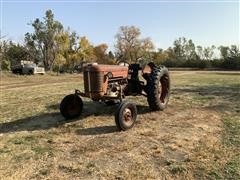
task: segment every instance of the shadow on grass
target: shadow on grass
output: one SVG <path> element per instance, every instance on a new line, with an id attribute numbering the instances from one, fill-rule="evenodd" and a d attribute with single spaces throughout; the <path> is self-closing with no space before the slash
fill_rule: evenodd
<path id="1" fill-rule="evenodd" d="M 210 101 L 215 99 L 217 100 L 221 100 L 220 102 L 216 101 L 210 105 L 206 106 L 206 108 L 217 110 L 231 109 L 233 107 L 237 108 L 237 105 L 239 108 L 240 98 L 240 92 L 239 90 L 240 86 L 236 84 L 229 84 L 225 85 L 216 85 L 200 86 L 202 85 L 196 86 L 184 86 L 181 88 L 174 88 L 172 91 L 173 96 L 174 94 L 185 97 L 185 93 L 190 93 L 194 96 L 199 98 L 199 100 L 201 100 Z M 229 107 L 229 104 L 232 104 L 232 107 Z"/>
<path id="2" fill-rule="evenodd" d="M 84 102 L 84 106 L 82 115 L 80 117 L 70 120 L 65 120 L 59 112 L 48 113 L 44 113 L 36 116 L 23 118 L 22 119 L 18 119 L 14 121 L 3 123 L 0 124 L 0 133 L 5 133 L 16 132 L 27 131 L 46 130 L 51 128 L 58 127 L 64 124 L 69 123 L 76 121 L 82 120 L 90 116 L 112 116 L 113 120 L 114 119 L 114 115 L 118 105 L 108 106 L 102 103 L 87 101 L 88 102 Z M 113 132 L 117 130 L 114 126 L 101 126 L 103 127 L 99 127 L 87 129 L 82 130 L 84 129 L 79 130 L 78 134 L 83 135 L 88 135 L 105 134 Z M 138 113 L 138 114 L 142 114 L 150 112 L 148 106 L 137 105 Z M 58 111 L 59 107 L 59 103 L 55 105 L 51 105 L 47 107 L 49 110 L 53 110 Z"/>
<path id="3" fill-rule="evenodd" d="M 116 132 L 119 130 L 115 127 L 117 126 L 97 126 L 99 127 L 88 128 L 82 129 L 78 129 L 76 132 L 76 134 L 81 135 L 94 135 L 107 134 Z"/>

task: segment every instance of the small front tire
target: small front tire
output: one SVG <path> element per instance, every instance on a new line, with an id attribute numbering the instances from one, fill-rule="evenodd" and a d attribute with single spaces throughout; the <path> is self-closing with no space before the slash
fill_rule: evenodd
<path id="1" fill-rule="evenodd" d="M 81 115 L 83 107 L 83 103 L 81 98 L 78 95 L 72 94 L 65 96 L 61 102 L 60 107 L 60 111 L 63 116 L 66 119 L 72 119 L 77 117 Z"/>
<path id="2" fill-rule="evenodd" d="M 115 114 L 115 122 L 118 129 L 121 130 L 125 131 L 133 127 L 136 121 L 137 115 L 137 109 L 135 104 L 128 102 L 122 102 L 119 106 Z"/>

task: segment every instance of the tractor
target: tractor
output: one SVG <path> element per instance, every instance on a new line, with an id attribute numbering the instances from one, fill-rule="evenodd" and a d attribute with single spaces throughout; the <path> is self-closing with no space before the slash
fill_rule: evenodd
<path id="1" fill-rule="evenodd" d="M 66 120 L 76 118 L 81 115 L 83 108 L 83 102 L 81 97 L 86 97 L 91 99 L 94 101 L 100 101 L 105 103 L 108 105 L 118 104 L 115 114 L 115 121 L 117 129 L 125 131 L 133 127 L 137 118 L 137 108 L 135 104 L 128 101 L 122 101 L 127 96 L 137 96 L 142 95 L 146 97 L 150 110 L 154 111 L 163 110 L 165 109 L 168 103 L 170 94 L 170 79 L 168 69 L 163 66 L 156 66 L 153 61 L 142 67 L 138 64 L 108 65 L 103 65 L 95 63 L 86 65 L 83 69 L 84 92 L 76 89 L 74 94 L 71 94 L 64 97 L 60 104 L 60 111 Z M 142 76 L 141 81 L 139 75 L 143 75 Z"/>

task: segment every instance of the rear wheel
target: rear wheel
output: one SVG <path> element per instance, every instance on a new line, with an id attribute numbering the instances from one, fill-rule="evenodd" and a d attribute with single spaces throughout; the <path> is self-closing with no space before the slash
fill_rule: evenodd
<path id="1" fill-rule="evenodd" d="M 64 119 L 70 119 L 75 118 L 81 115 L 83 107 L 83 103 L 81 98 L 78 95 L 72 94 L 65 96 L 61 102 L 60 106 L 60 110 L 61 114 L 66 118 Z"/>
<path id="2" fill-rule="evenodd" d="M 158 110 L 162 110 L 165 109 L 168 103 L 170 95 L 170 79 L 168 70 L 166 67 L 158 68 L 154 67 L 150 75 L 149 80 L 147 83 L 147 98 L 150 109 L 154 111 Z"/>
<path id="3" fill-rule="evenodd" d="M 129 129 L 133 127 L 136 121 L 137 115 L 137 109 L 135 104 L 128 102 L 122 102 L 119 106 L 115 114 L 115 121 L 116 125 L 119 130 L 123 130 L 124 131 Z"/>

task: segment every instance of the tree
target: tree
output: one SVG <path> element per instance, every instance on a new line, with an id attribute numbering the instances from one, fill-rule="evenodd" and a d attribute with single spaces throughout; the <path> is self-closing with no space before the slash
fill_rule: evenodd
<path id="1" fill-rule="evenodd" d="M 239 57 L 240 57 L 240 52 L 239 47 L 238 47 L 235 45 L 231 45 L 231 47 L 229 49 L 230 53 L 230 57 L 234 58 Z"/>
<path id="2" fill-rule="evenodd" d="M 25 47 L 19 44 L 16 44 L 11 41 L 8 41 L 4 40 L 0 42 L 1 61 L 1 69 L 4 70 L 10 70 L 10 66 L 13 61 L 17 61 L 26 60 L 28 59 L 28 55 Z"/>
<path id="3" fill-rule="evenodd" d="M 96 59 L 96 63 L 97 62 L 101 64 L 114 64 L 114 58 L 111 58 L 107 52 L 108 47 L 107 44 L 103 44 L 105 43 L 101 44 L 97 46 L 94 47 L 94 54 Z"/>
<path id="4" fill-rule="evenodd" d="M 134 52 L 136 53 L 135 56 L 139 58 L 136 59 L 144 58 L 142 59 L 152 59 L 152 53 L 154 49 L 154 45 L 149 37 L 145 38 L 140 41 L 140 46 L 138 50 L 139 51 Z"/>
<path id="5" fill-rule="evenodd" d="M 221 57 L 224 59 L 227 59 L 225 58 L 229 57 L 229 47 L 225 46 L 219 46 L 218 48 L 220 52 Z"/>
<path id="6" fill-rule="evenodd" d="M 96 61 L 101 64 L 108 63 L 106 62 L 105 61 L 107 57 L 106 52 L 108 48 L 109 47 L 105 44 L 101 44 L 99 45 L 94 47 L 94 54 L 96 58 Z"/>
<path id="7" fill-rule="evenodd" d="M 203 60 L 212 60 L 214 53 L 215 46 L 213 44 L 211 47 L 207 47 L 203 49 Z"/>
<path id="8" fill-rule="evenodd" d="M 153 61 L 157 64 L 161 64 L 169 58 L 169 54 L 167 50 L 160 49 L 159 48 L 157 52 L 153 52 Z"/>
<path id="9" fill-rule="evenodd" d="M 28 55 L 26 50 L 24 46 L 22 46 L 19 44 L 17 44 L 17 45 L 13 43 L 10 41 L 8 49 L 6 53 L 6 55 L 10 61 L 15 61 L 15 60 L 19 61 L 22 60 L 26 60 L 28 59 Z"/>
<path id="10" fill-rule="evenodd" d="M 80 53 L 79 49 L 80 49 L 78 41 L 79 38 L 74 30 L 72 33 L 68 27 L 68 30 L 61 33 L 57 34 L 55 39 L 56 49 L 56 54 L 57 58 L 56 61 L 56 65 L 58 65 L 58 69 L 59 68 L 63 66 L 66 68 L 73 69 L 76 65 L 80 63 L 79 59 L 80 57 Z"/>
<path id="11" fill-rule="evenodd" d="M 68 32 L 61 32 L 63 33 L 58 33 L 55 37 L 55 50 L 56 56 L 55 54 L 56 59 L 55 64 L 57 67 L 59 71 L 60 67 L 61 66 L 62 66 L 67 63 L 67 61 L 69 50 L 70 44 L 70 40 Z"/>
<path id="12" fill-rule="evenodd" d="M 173 44 L 173 50 L 175 57 L 175 58 L 180 59 L 185 59 L 185 48 L 187 41 L 185 37 L 181 37 L 181 38 L 176 39 Z"/>
<path id="13" fill-rule="evenodd" d="M 147 58 L 149 55 L 150 51 L 154 49 L 154 46 L 150 38 L 140 39 L 140 35 L 141 35 L 140 29 L 134 26 L 121 26 L 115 37 L 116 38 L 116 42 L 115 46 L 117 59 L 120 60 L 126 61 L 130 63 L 134 62 L 138 62 L 141 58 Z"/>
<path id="14" fill-rule="evenodd" d="M 187 60 L 196 60 L 197 58 L 197 54 L 195 50 L 195 45 L 191 39 L 189 40 L 188 40 L 184 48 L 185 48 L 185 56 Z"/>
<path id="15" fill-rule="evenodd" d="M 46 58 L 44 61 L 47 65 L 50 71 L 52 71 L 56 58 L 56 51 L 55 36 L 59 33 L 63 31 L 63 27 L 61 23 L 58 21 L 54 20 L 54 15 L 51 10 L 47 10 L 44 19 L 45 37 L 44 41 Z"/>
<path id="16" fill-rule="evenodd" d="M 222 64 L 221 62 L 220 67 L 228 69 L 234 69 L 239 70 L 240 68 L 240 52 L 238 46 L 234 45 L 229 46 L 231 47 L 224 46 L 220 46 L 218 49 L 220 50 L 221 56 L 223 59 Z"/>
<path id="17" fill-rule="evenodd" d="M 26 50 L 31 61 L 36 62 L 34 63 L 43 62 L 42 57 L 42 52 L 38 47 L 36 44 L 34 37 L 29 33 L 26 33 L 25 36 L 25 42 L 24 46 Z"/>
<path id="18" fill-rule="evenodd" d="M 32 25 L 34 29 L 34 33 L 26 33 L 25 38 L 26 44 L 30 47 L 28 48 L 32 48 L 34 47 L 37 54 L 39 54 L 39 61 L 43 61 L 44 65 L 46 69 L 52 71 L 56 58 L 56 52 L 55 36 L 59 33 L 63 31 L 63 27 L 61 23 L 59 21 L 55 20 L 54 19 L 54 15 L 51 10 L 47 10 L 45 14 L 44 21 L 40 21 L 38 18 L 32 23 L 30 24 Z"/>
<path id="19" fill-rule="evenodd" d="M 78 43 L 77 45 L 79 38 L 76 32 L 74 31 L 70 32 L 70 28 L 68 28 L 69 40 L 70 40 L 69 45 L 69 50 L 74 51 L 76 52 L 78 49 Z"/>
<path id="20" fill-rule="evenodd" d="M 197 58 L 197 54 L 195 49 L 195 45 L 191 39 L 189 40 L 188 41 L 185 37 L 181 37 L 177 39 L 176 39 L 173 44 L 174 45 L 173 48 L 175 58 L 181 60 L 196 60 Z"/>
<path id="21" fill-rule="evenodd" d="M 94 53 L 94 49 L 92 45 L 90 43 L 86 37 L 81 37 L 79 43 L 79 51 L 78 49 L 79 56 L 82 62 L 93 62 L 95 58 Z"/>
<path id="22" fill-rule="evenodd" d="M 197 53 L 196 51 L 198 58 L 202 60 L 204 58 L 203 47 L 199 45 L 198 47 L 197 45 Z"/>
<path id="23" fill-rule="evenodd" d="M 0 63 L 1 67 L 0 65 L 0 70 L 10 70 L 10 61 L 8 57 L 7 58 L 7 53 L 9 46 L 8 42 L 6 40 L 2 40 L 1 38 L 0 45 Z"/>

